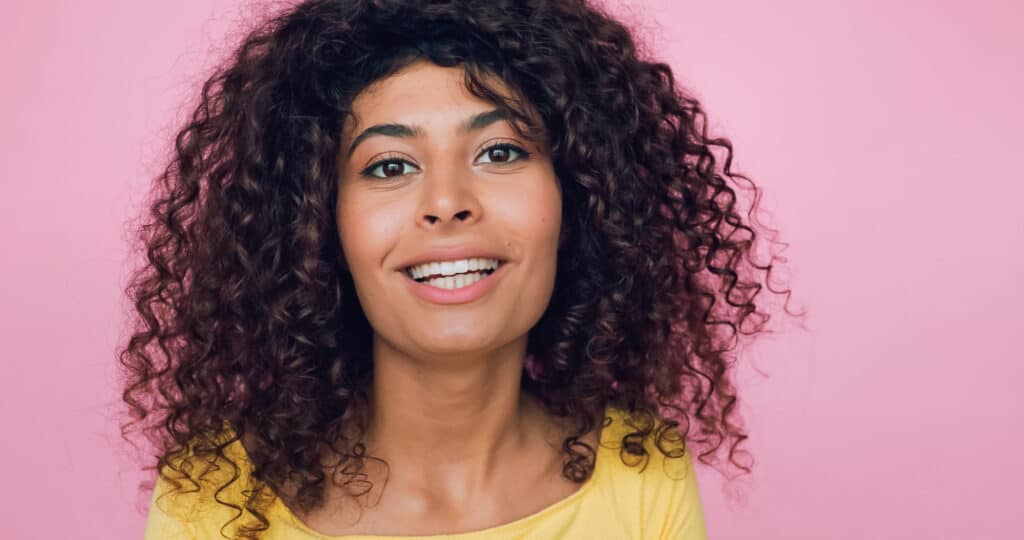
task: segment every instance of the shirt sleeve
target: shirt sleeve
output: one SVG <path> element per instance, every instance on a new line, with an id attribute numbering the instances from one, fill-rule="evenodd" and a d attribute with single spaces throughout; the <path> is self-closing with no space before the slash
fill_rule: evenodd
<path id="1" fill-rule="evenodd" d="M 174 505 L 176 498 L 172 496 L 163 496 L 171 486 L 163 477 L 158 476 L 148 514 L 144 536 L 144 540 L 198 540 L 194 525 L 178 516 L 185 514 L 182 512 L 176 512 Z"/>
<path id="2" fill-rule="evenodd" d="M 657 503 L 662 520 L 658 540 L 707 540 L 707 535 L 702 503 L 699 494 L 698 485 L 690 451 L 688 449 L 683 459 L 669 459 L 665 466 L 667 473 L 665 480 L 659 481 Z"/>

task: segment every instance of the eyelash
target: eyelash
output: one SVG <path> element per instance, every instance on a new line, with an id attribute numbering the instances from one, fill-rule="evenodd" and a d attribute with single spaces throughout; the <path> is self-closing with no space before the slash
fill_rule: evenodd
<path id="1" fill-rule="evenodd" d="M 514 144 L 506 143 L 497 143 L 483 149 L 479 155 L 484 155 L 495 149 L 501 148 L 507 150 L 512 150 L 519 154 L 519 159 L 503 162 L 498 162 L 490 163 L 498 166 L 509 165 L 518 161 L 526 160 L 530 157 L 531 153 Z M 361 172 L 361 176 L 372 178 L 379 180 L 388 180 L 400 178 L 402 175 L 389 177 L 378 176 L 370 173 L 383 164 L 395 162 L 396 163 L 406 163 L 416 166 L 407 160 L 395 157 L 381 159 L 374 162 Z"/>

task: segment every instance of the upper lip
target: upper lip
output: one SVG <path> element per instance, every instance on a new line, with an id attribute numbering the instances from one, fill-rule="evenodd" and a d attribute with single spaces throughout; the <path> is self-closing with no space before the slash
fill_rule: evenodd
<path id="1" fill-rule="evenodd" d="M 485 248 L 479 248 L 471 246 L 457 246 L 455 247 L 433 249 L 419 254 L 406 261 L 400 265 L 399 270 L 405 270 L 414 266 L 426 263 L 448 261 L 473 258 L 491 259 L 495 259 L 501 262 L 506 260 L 498 253 Z"/>

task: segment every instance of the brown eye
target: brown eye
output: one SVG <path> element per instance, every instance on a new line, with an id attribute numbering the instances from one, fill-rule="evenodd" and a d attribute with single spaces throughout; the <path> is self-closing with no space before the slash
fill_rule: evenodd
<path id="1" fill-rule="evenodd" d="M 413 165 L 405 159 L 390 158 L 375 162 L 362 172 L 361 175 L 381 179 L 390 179 L 402 176 L 404 172 L 405 165 Z M 383 175 L 373 174 L 377 169 L 381 169 Z"/>
<path id="2" fill-rule="evenodd" d="M 517 161 L 510 155 L 518 155 L 520 160 L 529 156 L 529 153 L 515 145 L 504 143 L 498 143 L 487 148 L 480 154 L 488 157 L 490 163 L 501 164 Z"/>
<path id="3" fill-rule="evenodd" d="M 504 148 L 500 147 L 495 147 L 488 150 L 488 155 L 491 161 L 503 162 L 508 160 L 509 156 L 509 149 Z"/>
<path id="4" fill-rule="evenodd" d="M 391 176 L 401 174 L 404 168 L 402 162 L 393 161 L 382 164 L 382 171 L 385 176 Z"/>

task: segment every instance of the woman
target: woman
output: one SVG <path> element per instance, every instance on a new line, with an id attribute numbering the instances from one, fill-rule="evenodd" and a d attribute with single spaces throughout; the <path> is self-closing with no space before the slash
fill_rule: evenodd
<path id="1" fill-rule="evenodd" d="M 730 374 L 732 338 L 755 318 L 754 334 L 768 318 L 752 302 L 762 285 L 752 275 L 772 268 L 749 262 L 755 230 L 737 213 L 729 141 L 707 138 L 699 103 L 676 87 L 668 65 L 642 60 L 626 27 L 581 0 L 505 1 L 316 0 L 299 3 L 252 31 L 229 64 L 212 75 L 158 185 L 141 241 L 148 257 L 130 287 L 139 323 L 121 354 L 132 426 L 140 426 L 157 449 L 156 482 L 145 538 L 458 538 L 463 540 L 583 538 L 704 539 L 705 525 L 692 462 L 694 445 L 708 465 L 724 450 L 731 465 L 750 471 L 737 457 L 742 439 Z M 728 152 L 721 172 L 712 146 Z"/>

